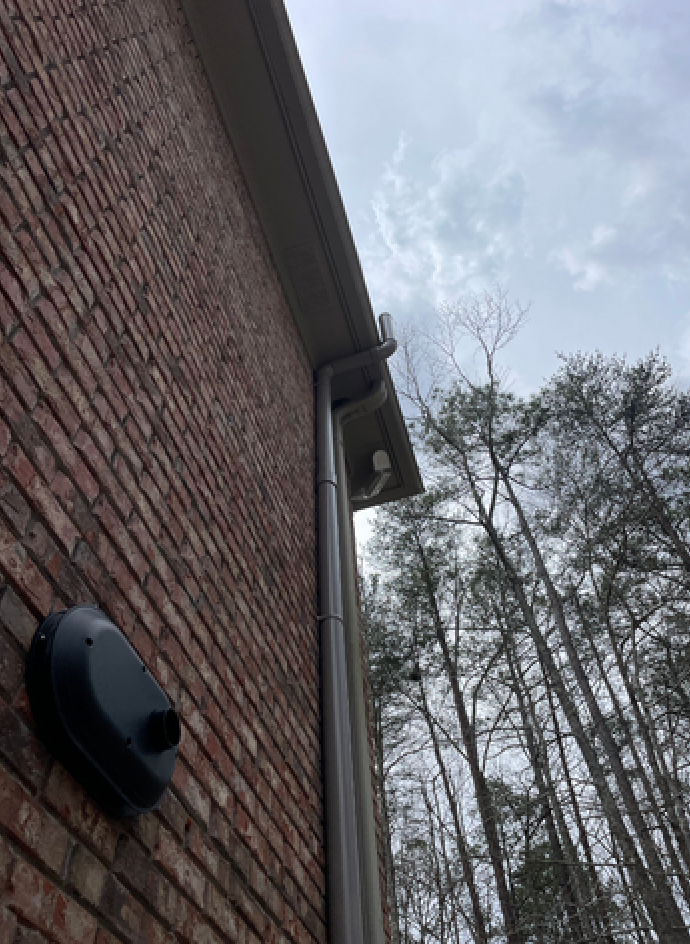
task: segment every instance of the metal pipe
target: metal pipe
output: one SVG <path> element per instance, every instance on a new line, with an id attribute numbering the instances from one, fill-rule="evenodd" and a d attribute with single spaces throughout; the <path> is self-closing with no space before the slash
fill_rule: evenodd
<path id="1" fill-rule="evenodd" d="M 333 372 L 334 376 L 351 370 L 368 366 L 381 362 L 391 356 L 397 350 L 397 342 L 393 336 L 391 315 L 387 313 L 382 313 L 379 318 L 382 339 L 382 343 L 368 350 L 334 361 L 329 365 Z"/>
<path id="2" fill-rule="evenodd" d="M 319 521 L 320 624 L 321 628 L 323 732 L 329 944 L 364 944 L 363 916 L 354 785 L 347 670 L 344 636 L 340 549 L 337 503 L 337 480 L 334 447 L 331 382 L 334 375 L 382 361 L 393 353 L 396 347 L 389 316 L 380 319 L 383 342 L 370 350 L 326 364 L 317 371 L 317 478 Z"/>
<path id="3" fill-rule="evenodd" d="M 318 487 L 320 591 L 322 670 L 322 696 L 328 911 L 329 944 L 364 944 L 361 911 L 361 902 L 349 717 L 343 626 L 336 496 L 336 477 L 333 444 L 331 389 L 332 367 L 326 366 L 317 373 Z"/>
<path id="4" fill-rule="evenodd" d="M 337 497 L 344 627 L 344 638 L 347 669 L 355 801 L 364 933 L 366 944 L 385 944 L 374 809 L 368 730 L 364 692 L 359 611 L 357 595 L 354 550 L 352 537 L 343 434 L 344 425 L 379 408 L 386 400 L 386 385 L 382 381 L 373 386 L 371 392 L 354 403 L 348 403 L 333 412 L 336 472 L 338 481 Z"/>

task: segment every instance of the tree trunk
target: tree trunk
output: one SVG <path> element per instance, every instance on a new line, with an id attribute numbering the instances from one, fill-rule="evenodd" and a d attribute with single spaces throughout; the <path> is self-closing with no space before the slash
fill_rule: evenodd
<path id="1" fill-rule="evenodd" d="M 469 718 L 450 651 L 434 590 L 432 577 L 423 547 L 417 535 L 416 547 L 422 569 L 427 598 L 432 610 L 435 633 L 443 658 L 451 689 L 453 700 L 475 792 L 479 812 L 496 883 L 508 944 L 522 944 L 524 937 L 518 929 L 517 917 L 508 885 L 497 827 L 497 820 L 492 797 L 479 760 L 475 732 Z"/>
<path id="2" fill-rule="evenodd" d="M 605 811 L 631 871 L 631 878 L 641 897 L 661 944 L 690 944 L 690 935 L 665 876 L 662 862 L 640 809 L 617 746 L 591 687 L 566 621 L 561 601 L 508 474 L 498 465 L 504 487 L 518 518 L 521 531 L 533 557 L 536 573 L 546 591 L 563 648 L 585 702 L 594 726 L 597 738 L 603 747 L 610 765 L 627 814 L 634 828 L 646 860 L 646 867 L 642 862 L 603 776 L 598 761 L 596 782 Z M 579 746 L 589 765 L 597 759 L 593 748 L 585 736 L 571 700 L 567 697 L 562 707 L 577 738 L 576 728 L 581 731 L 582 742 Z M 549 649 L 544 645 L 548 665 L 552 661 Z M 560 699 L 559 687 L 555 686 Z M 560 685 L 565 696 L 565 687 Z"/>
<path id="3" fill-rule="evenodd" d="M 559 885 L 561 901 L 567 917 L 568 937 L 574 942 L 582 941 L 586 936 L 580 917 L 576 890 L 579 885 L 575 861 L 566 862 L 563 848 L 557 830 L 550 799 L 550 793 L 545 780 L 545 769 L 548 763 L 544 763 L 541 747 L 538 743 L 535 732 L 537 725 L 522 674 L 516 661 L 517 657 L 509 631 L 504 627 L 501 614 L 497 612 L 496 616 L 504 642 L 508 666 L 513 683 L 513 690 L 517 698 L 522 724 L 522 728 L 527 744 L 527 750 L 537 787 L 543 817 L 546 824 L 553 863 Z M 553 793 L 552 800 L 557 799 Z"/>
<path id="4" fill-rule="evenodd" d="M 492 544 L 517 601 L 526 625 L 529 629 L 544 671 L 549 678 L 589 771 L 611 831 L 625 851 L 633 881 L 643 899 L 650 907 L 663 931 L 663 944 L 688 944 L 688 934 L 676 938 L 675 927 L 669 928 L 668 918 L 659 912 L 656 902 L 656 888 L 651 882 L 611 791 L 597 754 L 584 729 L 577 709 L 566 687 L 547 643 L 534 617 L 521 580 L 514 568 L 505 548 L 502 540 L 485 508 L 465 454 L 459 452 L 468 484 L 472 492 L 480 521 Z"/>
<path id="5" fill-rule="evenodd" d="M 459 853 L 463 877 L 469 893 L 472 909 L 473 920 L 470 930 L 474 940 L 481 944 L 488 944 L 488 937 L 478 891 L 476 885 L 474 871 L 461 822 L 456 799 L 441 750 L 434 722 L 428 704 L 421 677 L 419 682 L 420 706 L 431 738 L 435 756 L 443 784 L 453 823 L 457 848 Z"/>
<path id="6" fill-rule="evenodd" d="M 686 869 L 686 876 L 690 874 L 690 831 L 683 804 L 678 802 L 677 796 L 678 792 L 670 777 L 663 753 L 659 744 L 654 725 L 648 715 L 639 684 L 634 684 L 626 665 L 607 610 L 605 622 L 618 669 L 626 690 L 635 718 L 638 731 L 644 743 L 647 757 L 663 800 L 665 810 Z M 635 620 L 630 608 L 625 606 L 634 631 Z"/>
<path id="7" fill-rule="evenodd" d="M 394 863 L 393 860 L 390 824 L 386 791 L 384 767 L 384 751 L 382 721 L 382 707 L 379 701 L 372 697 L 373 715 L 373 729 L 376 777 L 379 806 L 383 836 L 384 854 L 384 862 L 391 931 L 391 944 L 400 944 L 401 936 Z"/>
<path id="8" fill-rule="evenodd" d="M 588 835 L 580 808 L 580 804 L 574 787 L 566 754 L 550 681 L 543 664 L 541 664 L 544 685 L 551 715 L 558 752 L 571 806 L 578 831 L 578 835 L 588 867 L 589 880 L 591 884 L 591 891 L 596 909 L 595 913 L 599 922 L 601 934 L 608 944 L 615 944 L 603 891 L 595 863 Z"/>
<path id="9" fill-rule="evenodd" d="M 663 839 L 672 869 L 677 875 L 686 903 L 690 905 L 690 884 L 681 864 L 666 823 L 667 817 L 659 806 L 653 787 L 638 751 L 630 731 L 630 723 L 621 705 L 617 694 L 614 689 L 590 630 L 587 622 L 581 612 L 581 621 L 583 630 L 595 659 L 626 741 L 634 764 L 644 788 L 650 810 L 653 814 Z M 648 745 L 648 740 L 645 736 L 646 723 L 638 724 L 638 730 L 644 743 Z M 623 666 L 618 664 L 619 672 L 625 686 L 627 675 Z M 659 770 L 652 751 L 651 756 L 653 769 Z"/>

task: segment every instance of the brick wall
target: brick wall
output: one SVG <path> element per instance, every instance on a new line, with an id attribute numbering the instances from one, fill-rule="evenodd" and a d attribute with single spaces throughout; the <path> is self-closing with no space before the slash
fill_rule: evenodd
<path id="1" fill-rule="evenodd" d="M 325 941 L 317 660 L 312 377 L 181 13 L 171 0 L 0 0 L 0 812 L 0 944 L 82 943 L 215 944 L 224 941 Z M 157 814 L 117 822 L 102 815 L 34 737 L 23 684 L 23 661 L 36 624 L 50 608 L 95 600 L 122 629 L 181 711 L 184 733 L 172 788 Z"/>

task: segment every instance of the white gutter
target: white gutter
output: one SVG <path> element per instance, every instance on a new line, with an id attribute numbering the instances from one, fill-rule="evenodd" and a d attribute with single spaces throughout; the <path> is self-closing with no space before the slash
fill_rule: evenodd
<path id="1" fill-rule="evenodd" d="M 317 372 L 317 476 L 319 523 L 319 558 L 322 664 L 322 694 L 327 876 L 329 944 L 374 944 L 364 936 L 362 888 L 360 877 L 359 833 L 353 770 L 352 743 L 341 581 L 341 551 L 339 535 L 337 501 L 338 484 L 335 459 L 331 385 L 333 376 L 381 362 L 394 353 L 398 343 L 392 337 L 391 315 L 381 315 L 380 320 L 382 343 L 364 352 L 340 359 L 322 367 Z"/>

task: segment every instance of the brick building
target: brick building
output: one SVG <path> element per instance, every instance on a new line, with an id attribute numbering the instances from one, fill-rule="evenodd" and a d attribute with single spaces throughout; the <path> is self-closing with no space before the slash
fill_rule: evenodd
<path id="1" fill-rule="evenodd" d="M 326 866 L 339 839 L 325 848 L 320 650 L 319 565 L 314 371 L 325 364 L 378 346 L 376 325 L 336 185 L 284 10 L 277 0 L 129 0 L 0 0 L 0 944 L 138 944 L 356 941 L 340 922 Z M 184 732 L 171 788 L 156 813 L 120 821 L 104 815 L 36 738 L 23 680 L 26 652 L 38 622 L 51 610 L 93 600 L 119 626 L 180 711 Z M 344 427 L 344 452 L 352 494 L 367 491 L 373 454 L 387 453 L 391 476 L 375 503 L 419 490 L 419 477 L 387 367 L 371 363 L 333 376 L 331 398 L 341 404 L 378 390 L 365 415 Z"/>

